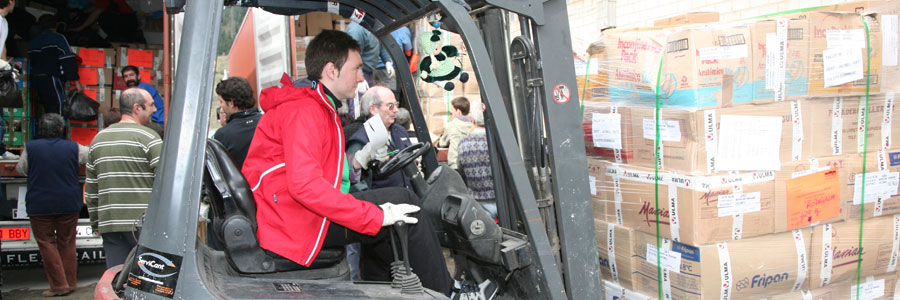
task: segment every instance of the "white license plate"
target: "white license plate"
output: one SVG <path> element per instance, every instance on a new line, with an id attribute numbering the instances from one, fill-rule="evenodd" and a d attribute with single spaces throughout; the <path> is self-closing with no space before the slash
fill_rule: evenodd
<path id="1" fill-rule="evenodd" d="M 90 225 L 85 225 L 83 226 L 77 226 L 76 230 L 76 237 L 79 238 L 95 237 L 94 232 L 91 227 Z"/>

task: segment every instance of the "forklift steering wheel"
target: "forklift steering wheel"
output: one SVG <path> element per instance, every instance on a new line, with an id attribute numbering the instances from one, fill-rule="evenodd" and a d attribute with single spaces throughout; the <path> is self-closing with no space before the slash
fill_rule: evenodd
<path id="1" fill-rule="evenodd" d="M 374 177 L 377 179 L 383 179 L 406 166 L 422 155 L 427 151 L 431 149 L 431 143 L 416 143 L 401 150 L 380 167 Z"/>

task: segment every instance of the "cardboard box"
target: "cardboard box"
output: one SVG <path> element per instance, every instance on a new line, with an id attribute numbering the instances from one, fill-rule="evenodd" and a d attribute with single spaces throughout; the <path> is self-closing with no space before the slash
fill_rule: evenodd
<path id="1" fill-rule="evenodd" d="M 104 113 L 108 111 L 112 107 L 118 107 L 118 98 L 113 98 L 112 88 L 109 86 L 85 86 L 84 91 L 85 95 L 92 98 L 100 104 L 98 111 L 100 113 Z"/>
<path id="2" fill-rule="evenodd" d="M 307 16 L 305 13 L 304 15 L 294 16 L 293 20 L 295 36 L 299 37 L 302 36 L 307 36 Z"/>
<path id="3" fill-rule="evenodd" d="M 99 67 L 112 68 L 116 67 L 117 61 L 117 50 L 112 48 L 92 48 L 72 47 L 73 52 L 82 58 L 82 62 L 80 66 L 91 67 Z"/>
<path id="4" fill-rule="evenodd" d="M 882 44 L 874 46 L 882 49 L 881 53 L 883 58 L 881 62 L 883 78 L 895 80 L 883 80 L 881 87 L 881 91 L 889 91 L 900 92 L 900 80 L 896 80 L 900 75 L 900 63 L 898 63 L 898 56 L 900 56 L 900 48 L 897 44 L 900 39 L 900 31 L 897 26 L 889 26 L 883 28 L 889 31 L 882 32 Z M 870 23 L 869 26 L 883 26 L 893 24 L 893 21 L 888 24 L 883 23 L 885 15 L 891 15 L 892 20 L 898 20 L 896 15 L 900 14 L 900 2 L 894 1 L 886 1 L 876 2 L 872 1 L 865 11 L 867 14 L 872 13 L 875 18 L 875 22 Z M 873 64 L 879 63 L 873 60 Z"/>
<path id="5" fill-rule="evenodd" d="M 605 195 L 600 189 L 606 187 L 598 181 L 603 179 L 606 168 L 606 163 L 603 161 L 588 157 L 587 162 L 590 189 L 594 219 L 594 220 L 607 222 L 607 216 L 606 218 L 608 200 L 603 197 Z"/>
<path id="6" fill-rule="evenodd" d="M 898 115 L 894 99 L 884 94 L 873 94 L 868 97 L 868 111 L 858 109 L 865 106 L 866 96 L 850 96 L 830 98 L 816 98 L 801 102 L 804 126 L 813 126 L 817 129 L 805 131 L 803 136 L 805 157 L 820 157 L 845 154 L 857 154 L 867 150 L 873 154 L 884 147 L 895 148 L 893 141 L 900 141 L 900 122 L 893 122 L 893 116 Z M 883 128 L 886 124 L 890 126 L 890 141 L 887 136 L 883 136 Z M 866 129 L 860 126 L 865 113 L 868 117 Z M 885 114 L 890 109 L 890 120 L 886 121 Z M 835 109 L 839 106 L 840 114 L 835 114 Z M 841 132 L 839 141 L 837 132 Z M 867 138 L 861 139 L 865 134 Z"/>
<path id="7" fill-rule="evenodd" d="M 655 98 L 656 83 L 659 72 L 660 59 L 665 49 L 666 38 L 673 31 L 669 29 L 624 29 L 622 30 L 608 30 L 603 32 L 602 41 L 593 43 L 592 47 L 598 48 L 602 47 L 605 51 L 599 51 L 601 61 L 600 72 L 608 78 L 608 91 L 610 100 L 614 102 L 624 102 L 635 104 L 653 105 Z"/>
<path id="8" fill-rule="evenodd" d="M 307 34 L 310 36 L 314 36 L 318 34 L 323 30 L 333 30 L 333 18 L 331 14 L 327 12 L 310 12 L 305 14 L 307 19 Z"/>
<path id="9" fill-rule="evenodd" d="M 718 12 L 692 12 L 667 18 L 655 20 L 653 26 L 685 25 L 689 24 L 706 23 L 717 22 L 720 20 L 720 16 Z"/>
<path id="10" fill-rule="evenodd" d="M 632 264 L 634 253 L 633 252 L 633 240 L 634 231 L 631 229 L 602 221 L 594 220 L 602 279 L 606 281 L 610 281 L 626 289 L 632 289 Z"/>
<path id="11" fill-rule="evenodd" d="M 632 300 L 651 300 L 656 298 L 646 296 L 632 290 L 624 288 L 617 284 L 611 281 L 603 280 L 603 291 L 605 300 L 617 300 L 621 299 Z"/>
<path id="12" fill-rule="evenodd" d="M 600 74 L 582 75 L 576 76 L 576 82 L 578 89 L 578 94 L 579 98 L 583 94 L 586 102 L 609 102 L 609 94 L 608 85 L 609 87 L 608 73 L 604 72 Z M 463 85 L 473 84 L 477 86 L 477 82 L 473 82 L 470 78 L 470 81 Z"/>
<path id="13" fill-rule="evenodd" d="M 845 215 L 845 220 L 858 222 L 860 215 L 860 210 L 864 210 L 863 214 L 866 219 L 900 213 L 900 197 L 898 191 L 900 164 L 897 160 L 900 156 L 900 150 L 884 150 L 887 171 L 880 172 L 878 153 L 869 153 L 866 159 L 866 182 L 865 187 L 866 191 L 865 202 L 861 201 L 862 197 L 862 168 L 863 156 L 858 154 L 850 154 L 845 156 L 850 156 L 849 163 L 845 163 L 848 167 L 848 173 L 841 183 L 847 186 L 847 190 L 843 197 L 844 204 L 847 209 Z M 884 191 L 880 198 L 872 193 L 880 189 Z"/>
<path id="14" fill-rule="evenodd" d="M 628 165 L 607 163 L 606 173 L 598 181 L 598 189 L 601 199 L 606 202 L 606 219 L 610 222 L 655 235 L 658 223 L 661 236 L 686 244 L 697 245 L 755 237 L 773 233 L 775 180 L 774 172 L 755 172 L 732 175 L 704 176 L 687 176 L 666 172 L 659 172 L 658 201 L 653 169 L 635 167 Z"/>
<path id="15" fill-rule="evenodd" d="M 833 96 L 865 93 L 867 89 L 867 81 L 864 74 L 868 74 L 869 93 L 879 92 L 881 80 L 881 47 L 881 31 L 880 26 L 868 26 L 868 34 L 869 44 L 873 46 L 866 50 L 866 27 L 858 14 L 846 13 L 816 12 L 810 12 L 803 15 L 808 19 L 810 26 L 810 51 L 809 94 L 817 96 Z M 823 52 L 827 50 L 832 51 L 840 47 L 859 49 L 860 55 L 854 59 L 851 55 L 856 56 L 854 52 L 839 56 L 843 59 L 854 61 L 857 63 L 846 63 L 851 66 L 857 66 L 860 59 L 862 63 L 862 79 L 834 86 L 826 87 L 826 77 L 832 77 L 837 74 L 847 72 L 847 69 L 841 68 L 825 73 Z M 849 36 L 861 37 L 862 41 L 852 38 L 844 40 L 832 36 L 832 40 L 843 40 L 839 42 L 828 43 L 828 35 L 834 35 L 838 33 L 843 33 Z M 837 65 L 838 58 L 833 59 Z M 871 66 L 867 63 L 871 58 Z"/>
<path id="16" fill-rule="evenodd" d="M 132 48 L 121 47 L 117 50 L 119 55 L 118 62 L 118 71 L 120 72 L 122 67 L 130 65 L 140 68 L 152 69 L 161 71 L 163 62 L 163 50 Z"/>
<path id="17" fill-rule="evenodd" d="M 798 228 L 802 228 L 843 221 L 850 204 L 845 201 L 852 191 L 854 187 L 847 185 L 847 179 L 851 176 L 854 157 L 847 155 L 815 158 L 785 163 L 780 171 L 776 173 L 775 214 L 775 232 L 783 232 Z"/>
<path id="18" fill-rule="evenodd" d="M 79 79 L 82 85 L 94 86 L 101 85 L 109 85 L 113 84 L 113 79 L 115 76 L 115 71 L 111 68 L 80 67 L 78 69 Z"/>
<path id="19" fill-rule="evenodd" d="M 678 272 L 665 267 L 663 271 L 669 277 L 668 283 L 663 281 L 665 299 L 760 299 L 789 292 L 797 285 L 801 289 L 807 289 L 809 279 L 797 282 L 809 255 L 809 244 L 812 239 L 810 230 L 799 230 L 795 233 L 791 232 L 770 235 L 743 240 L 695 247 L 676 242 L 665 241 L 662 247 L 664 251 L 663 265 L 680 265 Z M 656 248 L 656 236 L 636 232 L 634 240 L 635 267 L 634 290 L 645 295 L 658 295 L 658 267 L 647 260 L 648 248 Z"/>
<path id="20" fill-rule="evenodd" d="M 804 297 L 804 292 L 798 291 L 780 295 L 768 298 L 774 300 L 802 300 L 806 299 L 827 300 L 835 300 L 856 299 L 857 280 L 855 278 L 850 280 L 830 284 L 822 288 L 814 288 L 809 291 L 804 291 L 810 296 Z M 885 275 L 870 276 L 861 278 L 860 288 L 867 290 L 860 295 L 870 295 L 871 297 L 862 296 L 860 299 L 893 299 L 896 291 L 897 274 L 883 274 Z"/>
<path id="21" fill-rule="evenodd" d="M 750 47 L 751 43 L 750 31 L 749 27 L 733 24 L 727 24 L 719 27 L 682 29 L 668 36 L 661 81 L 661 97 L 667 107 L 723 107 L 754 102 L 752 80 L 753 79 Z"/>
<path id="22" fill-rule="evenodd" d="M 857 264 L 860 252 L 862 253 L 860 273 L 863 277 L 887 273 L 896 274 L 896 268 L 890 269 L 892 261 L 896 267 L 898 255 L 897 248 L 892 246 L 896 240 L 900 240 L 900 216 L 889 216 L 866 220 L 863 224 L 863 230 L 860 230 L 860 223 L 851 221 L 820 225 L 814 228 L 810 252 L 811 271 L 809 276 L 811 288 L 821 288 L 832 282 L 855 279 L 857 275 Z M 862 247 L 858 246 L 862 240 Z"/>
<path id="23" fill-rule="evenodd" d="M 786 30 L 786 50 L 783 78 L 785 99 L 795 99 L 806 96 L 808 87 L 809 42 L 807 37 L 809 33 L 809 23 L 804 19 L 781 19 L 777 20 L 763 20 L 754 22 L 750 25 L 752 38 L 753 88 L 753 96 L 756 101 L 773 101 L 775 94 L 775 87 L 767 88 L 767 70 L 779 69 L 777 60 L 767 60 L 767 49 L 772 49 L 772 55 L 777 54 L 779 45 L 775 43 L 767 45 L 767 36 L 777 36 L 776 30 L 778 22 L 784 22 Z M 776 78 L 777 73 L 769 73 L 769 80 L 772 85 L 782 82 L 780 78 Z"/>

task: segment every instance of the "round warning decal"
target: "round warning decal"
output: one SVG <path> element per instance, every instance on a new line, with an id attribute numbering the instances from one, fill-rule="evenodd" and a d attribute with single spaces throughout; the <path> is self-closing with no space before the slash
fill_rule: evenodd
<path id="1" fill-rule="evenodd" d="M 555 85 L 553 89 L 553 97 L 556 102 L 560 104 L 566 104 L 570 99 L 570 90 L 568 86 L 562 83 L 558 83 L 560 84 Z"/>

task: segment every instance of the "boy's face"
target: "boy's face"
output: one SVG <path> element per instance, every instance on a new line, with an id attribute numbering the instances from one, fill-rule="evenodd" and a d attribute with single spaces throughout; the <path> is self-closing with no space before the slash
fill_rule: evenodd
<path id="1" fill-rule="evenodd" d="M 325 84 L 334 95 L 340 99 L 347 99 L 354 98 L 356 94 L 357 85 L 364 80 L 362 73 L 362 67 L 363 65 L 359 51 L 349 50 L 348 56 L 340 70 L 336 69 L 334 64 L 328 64 L 332 67 L 326 67 L 326 72 L 332 72 L 332 74 L 322 74 L 323 78 L 327 76 L 332 80 L 331 85 Z"/>

